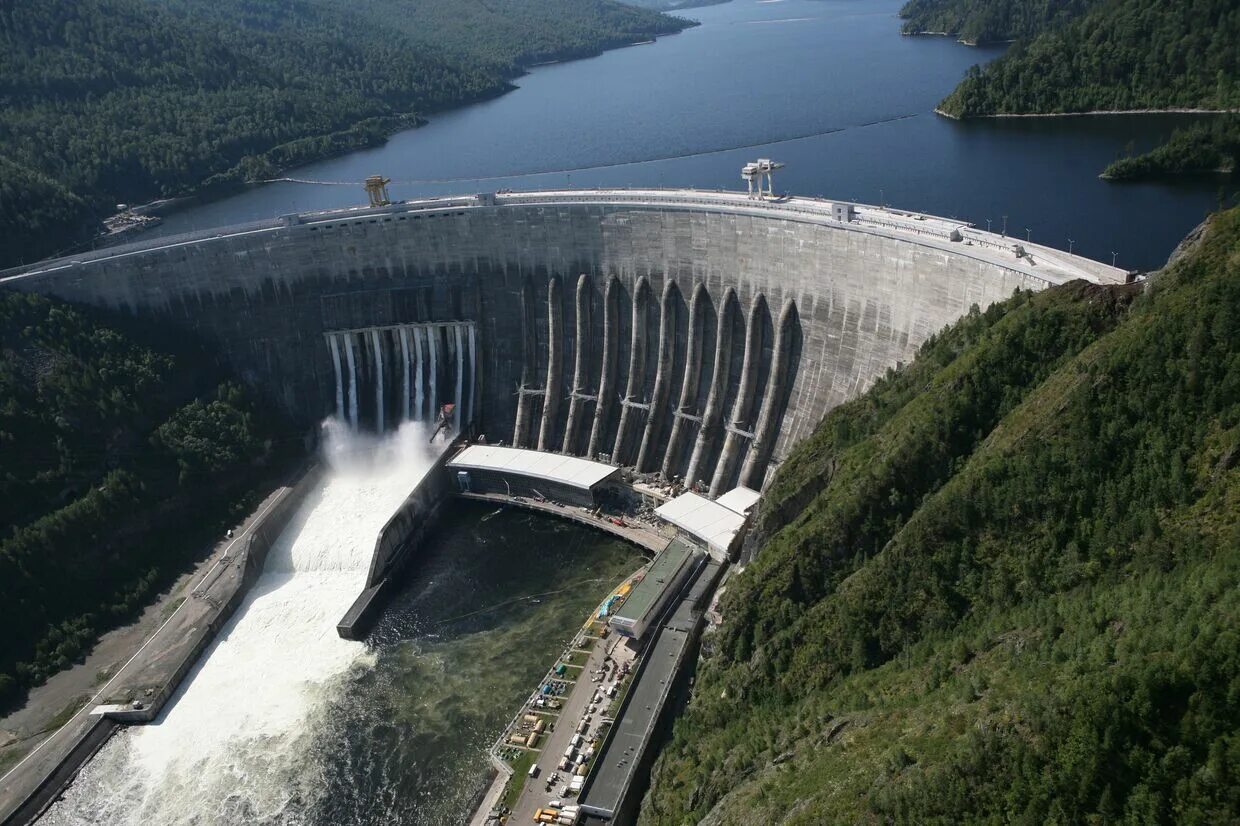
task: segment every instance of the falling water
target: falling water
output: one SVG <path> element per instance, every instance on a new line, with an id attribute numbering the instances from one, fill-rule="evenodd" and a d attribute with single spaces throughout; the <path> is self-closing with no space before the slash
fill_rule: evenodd
<path id="1" fill-rule="evenodd" d="M 402 395 L 401 399 L 402 421 L 410 420 L 410 356 L 409 349 L 408 328 L 402 327 L 399 332 L 403 368 L 402 377 Z"/>
<path id="2" fill-rule="evenodd" d="M 416 327 L 413 331 L 416 362 L 415 387 L 415 419 L 420 421 L 424 420 L 423 401 L 423 350 L 422 345 L 423 331 Z"/>
<path id="3" fill-rule="evenodd" d="M 437 351 L 438 327 L 427 327 L 429 350 L 430 383 L 428 404 L 429 420 L 436 421 L 438 413 L 436 408 L 437 400 Z"/>
<path id="4" fill-rule="evenodd" d="M 351 669 L 369 667 L 365 645 L 338 638 L 335 625 L 364 586 L 377 532 L 431 465 L 424 429 L 408 424 L 384 440 L 350 434 L 336 421 L 325 426 L 329 473 L 304 502 L 272 548 L 260 578 L 156 722 L 119 732 L 87 765 L 42 822 L 50 824 L 116 824 L 184 826 L 191 824 L 301 822 L 306 811 L 321 807 L 325 788 L 320 767 L 307 757 L 327 704 L 336 701 Z"/>
<path id="5" fill-rule="evenodd" d="M 336 381 L 336 417 L 343 420 L 345 415 L 344 410 L 342 372 L 338 336 L 334 335 L 329 335 L 335 377 Z"/>
<path id="6" fill-rule="evenodd" d="M 358 412 L 357 379 L 356 360 L 352 334 L 345 333 L 347 362 L 349 370 L 349 399 L 350 403 L 349 422 L 355 431 L 358 426 Z"/>
<path id="7" fill-rule="evenodd" d="M 379 330 L 371 330 L 372 345 L 375 358 L 377 431 L 382 434 L 385 428 L 384 415 L 384 378 L 382 352 Z"/>

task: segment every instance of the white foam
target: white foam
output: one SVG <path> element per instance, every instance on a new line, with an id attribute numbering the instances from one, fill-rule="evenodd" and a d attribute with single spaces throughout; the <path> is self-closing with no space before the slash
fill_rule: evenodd
<path id="1" fill-rule="evenodd" d="M 63 799 L 44 817 L 46 823 L 191 824 L 278 819 L 291 800 L 308 803 L 322 786 L 303 757 L 310 742 L 313 715 L 349 668 L 365 661 L 365 645 L 340 639 L 334 627 L 363 587 L 377 532 L 432 464 L 424 428 L 409 423 L 384 440 L 351 433 L 341 421 L 325 424 L 324 454 L 332 468 L 319 488 L 310 494 L 270 552 L 261 577 L 157 722 L 120 733 L 83 770 Z"/>

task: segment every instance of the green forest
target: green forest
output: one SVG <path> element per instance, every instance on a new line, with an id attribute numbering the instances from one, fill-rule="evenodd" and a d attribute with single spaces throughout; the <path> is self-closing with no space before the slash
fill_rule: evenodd
<path id="1" fill-rule="evenodd" d="M 971 45 L 1000 42 L 1029 38 L 1071 21 L 1103 0 L 910 0 L 901 8 L 900 15 L 905 21 L 901 30 L 906 34 L 938 34 L 954 36 Z"/>
<path id="2" fill-rule="evenodd" d="M 160 331 L 148 323 L 133 329 L 117 319 L 39 296 L 0 291 L 0 620 L 8 630 L 0 640 L 0 710 L 86 652 L 99 634 L 130 619 L 214 542 L 260 490 L 291 465 L 301 441 L 289 438 L 281 421 L 228 379 L 209 354 L 178 335 Z"/>
<path id="3" fill-rule="evenodd" d="M 957 23 L 963 33 L 1001 33 L 1020 38 L 1007 53 L 983 67 L 975 66 L 938 108 L 946 115 L 963 118 L 999 114 L 1037 114 L 1119 110 L 1194 108 L 1217 110 L 1240 109 L 1240 6 L 1232 0 L 1100 0 L 1077 3 L 1042 2 L 1027 4 L 1018 0 L 949 0 L 939 3 L 914 1 L 904 8 L 911 17 L 906 26 L 929 26 L 935 20 Z M 1031 9 L 1041 13 L 1003 25 L 991 22 L 1018 9 Z"/>
<path id="4" fill-rule="evenodd" d="M 118 202 L 133 203 L 269 176 L 282 167 L 378 142 L 419 115 L 506 91 L 510 79 L 532 62 L 590 55 L 606 48 L 680 30 L 690 23 L 607 0 L 506 0 L 501 6 L 480 0 L 356 0 L 345 4 L 331 0 L 82 0 L 70 4 L 17 0 L 0 5 L 0 267 L 37 260 L 88 237 Z"/>
<path id="5" fill-rule="evenodd" d="M 752 564 L 728 581 L 721 600 L 722 626 L 707 634 L 691 699 L 654 768 L 641 824 L 1006 823 L 1226 823 L 1240 818 L 1240 341 L 1240 208 L 1212 216 L 1207 229 L 1146 283 L 1107 288 L 1075 282 L 974 312 L 925 344 L 915 362 L 832 412 L 780 468 L 762 502 L 751 540 L 759 550 Z"/>
<path id="6" fill-rule="evenodd" d="M 1185 128 L 1175 130 L 1166 143 L 1146 153 L 1120 158 L 1110 164 L 1101 174 L 1104 179 L 1116 181 L 1139 181 L 1186 174 L 1233 174 L 1240 166 L 1240 118 L 1225 115 L 1209 123 L 1201 123 Z"/>

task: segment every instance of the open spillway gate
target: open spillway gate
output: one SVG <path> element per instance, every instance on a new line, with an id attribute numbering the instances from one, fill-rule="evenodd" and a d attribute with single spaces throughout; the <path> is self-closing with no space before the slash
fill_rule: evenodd
<path id="1" fill-rule="evenodd" d="M 413 323 L 329 331 L 325 333 L 335 379 L 335 413 L 354 429 L 365 428 L 381 432 L 403 421 L 437 422 L 443 404 L 453 404 L 451 419 L 454 433 L 474 421 L 478 373 L 477 337 L 474 322 L 447 322 Z"/>

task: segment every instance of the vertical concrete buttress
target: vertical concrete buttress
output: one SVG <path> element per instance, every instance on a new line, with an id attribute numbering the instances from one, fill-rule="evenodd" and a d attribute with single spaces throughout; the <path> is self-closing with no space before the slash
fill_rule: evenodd
<path id="1" fill-rule="evenodd" d="M 590 353 L 589 339 L 590 335 L 590 312 L 591 306 L 590 283 L 587 275 L 581 274 L 577 282 L 575 302 L 575 351 L 573 381 L 567 419 L 561 451 L 567 455 L 575 452 L 580 418 L 585 404 L 586 386 L 586 375 Z"/>
<path id="2" fill-rule="evenodd" d="M 703 308 L 707 297 L 704 284 L 698 281 L 693 291 L 689 307 L 686 353 L 686 358 L 679 400 L 673 416 L 673 422 L 661 470 L 663 478 L 670 480 L 675 473 L 680 459 L 682 438 L 686 431 L 686 415 L 692 415 L 691 407 L 696 403 L 700 379 L 703 317 Z"/>
<path id="3" fill-rule="evenodd" d="M 618 277 L 612 276 L 608 282 L 605 293 L 603 316 L 603 353 L 595 412 L 586 457 L 595 460 L 606 432 L 608 413 L 610 409 L 614 390 L 616 363 L 618 352 L 618 331 L 619 293 L 621 286 Z"/>
<path id="4" fill-rule="evenodd" d="M 542 418 L 538 441 L 538 450 L 551 450 L 554 437 L 562 391 L 563 311 L 561 295 L 561 280 L 558 275 L 554 275 L 549 279 L 547 296 L 548 308 L 547 370 L 544 388 L 544 400 Z"/>
<path id="5" fill-rule="evenodd" d="M 691 486 L 700 480 L 704 480 L 707 474 L 703 464 L 716 443 L 721 422 L 731 367 L 733 314 L 738 311 L 739 303 L 733 288 L 729 287 L 725 293 L 717 315 L 715 351 L 711 381 L 701 426 L 685 477 L 686 483 Z"/>
<path id="6" fill-rule="evenodd" d="M 478 356 L 478 351 L 488 346 L 487 329 L 484 323 L 482 292 L 480 284 L 475 280 L 473 292 L 473 311 L 474 325 L 469 328 L 469 350 L 471 365 L 471 391 L 467 413 L 470 425 L 475 427 L 478 423 L 475 414 L 475 401 L 481 398 L 484 385 L 484 372 Z"/>
<path id="7" fill-rule="evenodd" d="M 653 453 L 657 448 L 656 443 L 663 431 L 667 408 L 667 400 L 672 372 L 676 338 L 676 298 L 678 289 L 674 281 L 669 278 L 665 284 L 661 300 L 659 334 L 655 379 L 648 415 L 639 450 L 636 466 L 639 472 L 648 472 L 654 459 Z"/>
<path id="8" fill-rule="evenodd" d="M 526 390 L 530 381 L 534 358 L 532 316 L 534 296 L 532 282 L 527 278 L 523 284 L 521 294 L 521 326 L 522 344 L 521 349 L 522 365 L 517 407 L 513 433 L 513 447 L 522 447 L 526 446 L 530 414 Z"/>
<path id="9" fill-rule="evenodd" d="M 614 464 L 625 464 L 624 448 L 629 427 L 632 420 L 633 405 L 641 403 L 638 400 L 644 388 L 645 362 L 648 316 L 647 305 L 650 288 L 648 279 L 643 275 L 637 282 L 633 293 L 630 359 L 625 396 L 621 403 L 620 418 L 612 455 Z"/>
<path id="10" fill-rule="evenodd" d="M 741 450 L 741 441 L 745 438 L 740 432 L 749 420 L 758 378 L 758 362 L 762 348 L 762 312 L 765 305 L 765 296 L 758 292 L 752 302 L 746 327 L 746 337 L 740 382 L 724 444 L 709 491 L 712 498 L 721 494 L 723 487 L 730 479 Z"/>
<path id="11" fill-rule="evenodd" d="M 747 455 L 740 474 L 740 484 L 755 490 L 761 490 L 767 464 L 776 438 L 775 428 L 780 412 L 777 408 L 783 397 L 790 361 L 793 329 L 796 318 L 796 306 L 793 298 L 787 298 L 781 310 L 776 335 L 776 345 L 772 359 L 771 371 L 755 431 L 755 436 Z"/>

